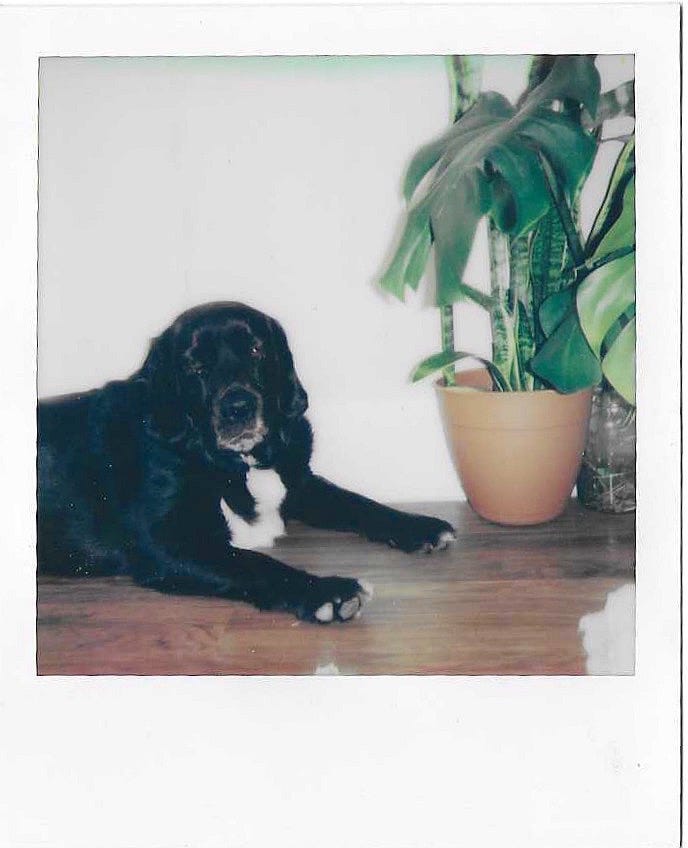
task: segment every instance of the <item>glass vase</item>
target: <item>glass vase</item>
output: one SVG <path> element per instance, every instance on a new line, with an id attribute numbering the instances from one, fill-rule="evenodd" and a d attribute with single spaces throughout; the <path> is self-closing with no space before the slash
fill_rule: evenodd
<path id="1" fill-rule="evenodd" d="M 590 425 L 580 472 L 577 481 L 578 500 L 587 508 L 610 513 L 623 513 L 635 510 L 636 504 L 636 410 L 610 387 L 597 387 L 593 394 Z"/>

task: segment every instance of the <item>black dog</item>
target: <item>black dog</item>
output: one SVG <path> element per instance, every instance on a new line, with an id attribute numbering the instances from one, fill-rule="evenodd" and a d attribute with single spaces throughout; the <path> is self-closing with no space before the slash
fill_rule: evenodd
<path id="1" fill-rule="evenodd" d="M 141 585 L 168 592 L 242 599 L 261 609 L 288 610 L 302 618 L 324 622 L 353 618 L 370 592 L 364 583 L 349 578 L 313 576 L 248 548 L 266 546 L 285 529 L 281 520 L 296 519 L 321 528 L 356 532 L 408 552 L 445 547 L 453 536 L 451 525 L 438 519 L 402 513 L 340 488 L 311 473 L 312 432 L 305 416 L 307 396 L 297 377 L 284 332 L 275 320 L 241 304 L 215 303 L 186 311 L 153 343 L 142 368 L 129 379 L 109 383 L 102 389 L 41 402 L 38 409 L 38 559 L 41 572 L 65 575 L 128 573 Z"/>

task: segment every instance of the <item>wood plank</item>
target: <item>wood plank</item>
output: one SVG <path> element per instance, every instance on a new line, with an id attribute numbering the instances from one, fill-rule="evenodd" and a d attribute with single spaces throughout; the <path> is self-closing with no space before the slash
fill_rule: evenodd
<path id="1" fill-rule="evenodd" d="M 527 528 L 503 528 L 481 520 L 464 504 L 413 504 L 406 507 L 445 518 L 456 526 L 460 540 L 453 548 L 433 555 L 406 555 L 346 534 L 329 533 L 294 524 L 272 552 L 284 561 L 315 573 L 359 576 L 375 584 L 375 597 L 358 620 L 344 624 L 316 625 L 300 622 L 287 614 L 261 613 L 244 604 L 214 599 L 169 596 L 135 586 L 128 578 L 40 578 L 38 585 L 38 670 L 40 674 L 314 674 L 317 670 L 356 674 L 585 674 L 585 658 L 577 625 L 583 615 L 602 608 L 609 592 L 634 580 L 634 515 L 617 516 L 588 512 L 572 500 L 564 516 L 549 524 Z"/>

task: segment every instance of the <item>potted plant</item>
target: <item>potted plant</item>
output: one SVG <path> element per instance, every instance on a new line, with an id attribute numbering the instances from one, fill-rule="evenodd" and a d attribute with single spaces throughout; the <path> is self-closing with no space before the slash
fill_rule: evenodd
<path id="1" fill-rule="evenodd" d="M 628 291 L 634 292 L 634 242 L 627 237 L 629 221 L 632 236 L 634 172 L 632 139 L 625 144 L 590 236 L 584 240 L 578 222 L 578 203 L 600 142 L 600 121 L 633 102 L 619 90 L 600 96 L 600 76 L 590 56 L 533 57 L 525 91 L 515 106 L 495 91 L 480 92 L 480 57 L 453 57 L 450 63 L 455 121 L 443 135 L 420 148 L 410 162 L 404 181 L 404 195 L 409 204 L 402 237 L 379 284 L 402 300 L 407 287 L 417 290 L 431 255 L 435 259 L 436 303 L 440 310 L 442 350 L 421 362 L 413 376 L 415 380 L 442 371 L 438 388 L 450 447 L 468 499 L 478 513 L 499 523 L 524 524 L 550 520 L 563 510 L 576 479 L 586 435 L 592 390 L 606 374 L 611 381 L 617 380 L 622 358 L 635 348 Z M 490 313 L 493 355 L 488 360 L 454 348 L 454 304 L 463 300 L 475 302 Z M 480 220 L 487 218 L 490 277 L 489 294 L 465 281 L 464 272 Z M 482 370 L 454 374 L 454 364 L 468 357 L 481 360 Z"/>

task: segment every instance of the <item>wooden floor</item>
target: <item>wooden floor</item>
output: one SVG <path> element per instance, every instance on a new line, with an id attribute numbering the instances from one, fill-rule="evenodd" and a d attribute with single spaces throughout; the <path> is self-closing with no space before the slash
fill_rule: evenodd
<path id="1" fill-rule="evenodd" d="M 416 504 L 408 508 L 446 518 L 458 529 L 458 542 L 451 549 L 431 555 L 406 555 L 346 534 L 326 533 L 294 524 L 272 553 L 290 564 L 324 575 L 334 573 L 362 578 L 374 583 L 375 595 L 359 619 L 344 624 L 314 625 L 297 621 L 288 614 L 261 613 L 239 602 L 167 596 L 134 586 L 127 578 L 81 579 L 41 578 L 38 585 L 38 670 L 40 674 L 160 674 L 434 674 L 585 674 L 585 656 L 578 628 L 581 616 L 603 609 L 608 593 L 634 581 L 634 515 L 614 516 L 585 511 L 573 500 L 564 516 L 550 524 L 528 528 L 503 528 L 481 520 L 464 504 Z"/>

